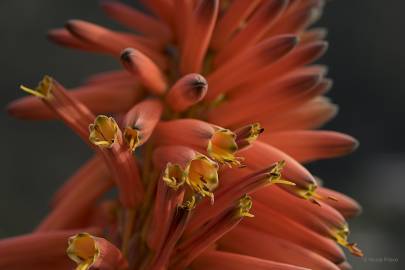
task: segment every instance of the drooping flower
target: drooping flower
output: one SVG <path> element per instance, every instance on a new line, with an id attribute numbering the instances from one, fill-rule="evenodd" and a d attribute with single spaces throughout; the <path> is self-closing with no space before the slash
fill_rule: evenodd
<path id="1" fill-rule="evenodd" d="M 323 96 L 331 87 L 331 80 L 326 78 L 327 67 L 312 64 L 327 50 L 324 28 L 310 28 L 322 12 L 324 0 L 142 0 L 150 15 L 117 1 L 102 1 L 102 8 L 108 15 L 136 33 L 115 31 L 92 23 L 79 20 L 70 20 L 63 29 L 50 30 L 49 39 L 66 47 L 110 55 L 120 61 L 124 69 L 94 75 L 78 88 L 67 90 L 53 78 L 46 75 L 37 88 L 20 87 L 32 96 L 12 102 L 7 109 L 15 117 L 34 120 L 59 118 L 94 149 L 95 155 L 74 174 L 53 196 L 50 212 L 32 234 L 0 241 L 0 268 L 15 269 L 105 269 L 179 270 L 186 269 L 270 269 L 289 270 L 312 269 L 351 269 L 340 246 L 346 247 L 353 255 L 362 256 L 360 249 L 348 240 L 349 230 L 346 220 L 360 213 L 360 207 L 355 201 L 340 193 L 319 186 L 319 182 L 302 164 L 312 161 L 348 154 L 357 147 L 356 139 L 338 132 L 315 130 L 336 114 L 336 106 Z M 106 199 L 103 195 L 114 187 L 118 189 L 118 199 Z"/>

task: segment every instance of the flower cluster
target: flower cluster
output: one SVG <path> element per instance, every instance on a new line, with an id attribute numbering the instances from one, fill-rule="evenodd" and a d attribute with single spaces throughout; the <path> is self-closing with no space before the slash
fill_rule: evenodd
<path id="1" fill-rule="evenodd" d="M 96 153 L 53 196 L 50 212 L 32 234 L 0 240 L 0 269 L 94 269 L 113 270 L 254 269 L 285 270 L 320 269 L 338 270 L 351 269 L 340 246 L 346 247 L 354 255 L 363 256 L 356 245 L 348 241 L 349 230 L 346 220 L 360 213 L 360 206 L 351 198 L 322 186 L 302 165 L 315 160 L 337 157 L 351 152 L 357 145 L 356 140 L 339 132 L 315 130 L 336 115 L 337 108 L 323 95 L 332 87 L 325 66 L 312 64 L 326 51 L 324 28 L 310 28 L 322 12 L 324 0 L 142 0 L 151 13 L 146 14 L 118 1 L 102 1 L 102 9 L 111 17 L 136 33 L 114 31 L 86 21 L 70 20 L 63 29 L 50 30 L 49 39 L 63 46 L 91 52 L 107 54 L 119 59 L 124 69 L 94 75 L 78 88 L 67 90 L 52 77 L 46 75 L 36 88 L 20 87 L 31 95 L 10 103 L 7 111 L 15 117 L 32 120 L 59 118 L 88 144 Z M 103 196 L 112 189 L 117 189 L 117 199 Z"/>

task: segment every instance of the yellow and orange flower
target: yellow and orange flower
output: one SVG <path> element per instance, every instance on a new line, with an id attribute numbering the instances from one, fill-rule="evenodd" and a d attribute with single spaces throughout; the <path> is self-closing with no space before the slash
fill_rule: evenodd
<path id="1" fill-rule="evenodd" d="M 94 75 L 78 88 L 67 90 L 52 77 L 46 75 L 36 88 L 20 87 L 31 95 L 12 102 L 7 109 L 12 116 L 29 120 L 60 119 L 94 149 L 95 155 L 75 173 L 54 195 L 50 212 L 30 235 L 0 240 L 0 269 L 89 269 L 118 270 L 249 269 L 290 270 L 313 269 L 343 270 L 351 268 L 340 246 L 346 247 L 353 255 L 362 256 L 360 249 L 348 240 L 349 231 L 346 219 L 356 216 L 362 209 L 355 201 L 342 194 L 320 186 L 318 182 L 302 164 L 316 160 L 336 157 L 350 153 L 357 147 L 357 141 L 351 137 L 337 132 L 315 130 L 336 115 L 337 107 L 323 96 L 332 86 L 325 66 L 312 64 L 326 51 L 325 28 L 310 28 L 322 12 L 324 0 L 142 0 L 150 15 L 117 1 L 102 1 L 102 8 L 109 16 L 136 33 L 115 31 L 86 21 L 70 20 L 64 28 L 49 31 L 49 39 L 66 47 L 97 53 L 108 54 L 120 61 L 124 69 Z M 103 195 L 116 186 L 119 198 L 107 200 Z"/>

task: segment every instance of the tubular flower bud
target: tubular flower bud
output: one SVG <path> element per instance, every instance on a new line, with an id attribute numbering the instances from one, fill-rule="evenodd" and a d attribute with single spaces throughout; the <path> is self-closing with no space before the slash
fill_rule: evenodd
<path id="1" fill-rule="evenodd" d="M 12 102 L 7 109 L 12 116 L 31 120 L 60 119 L 95 151 L 95 156 L 75 173 L 53 196 L 50 212 L 31 235 L 0 240 L 0 268 L 9 270 L 32 269 L 67 269 L 70 262 L 64 251 L 68 240 L 68 255 L 77 265 L 76 270 L 184 270 L 188 269 L 239 270 L 295 270 L 316 269 L 341 270 L 350 268 L 341 245 L 357 256 L 363 255 L 357 245 L 349 242 L 347 219 L 356 215 L 362 210 L 356 201 L 340 193 L 319 186 L 319 181 L 302 165 L 312 161 L 346 155 L 359 145 L 353 137 L 333 131 L 320 131 L 320 127 L 337 114 L 337 106 L 324 96 L 333 85 L 326 66 L 312 64 L 322 56 L 328 46 L 325 29 L 310 27 L 322 12 L 324 0 L 141 0 L 146 12 L 116 1 L 104 0 L 101 4 L 103 11 L 129 30 L 124 32 L 81 20 L 69 20 L 64 28 L 51 30 L 48 35 L 50 40 L 66 47 L 113 56 L 123 68 L 92 75 L 80 86 L 68 90 L 48 75 L 33 89 L 21 85 L 22 90 L 31 95 Z M 94 235 L 78 233 L 86 230 Z"/>

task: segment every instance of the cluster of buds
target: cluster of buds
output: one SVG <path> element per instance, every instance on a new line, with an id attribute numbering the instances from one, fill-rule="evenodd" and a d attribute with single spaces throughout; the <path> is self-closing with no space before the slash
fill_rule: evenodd
<path id="1" fill-rule="evenodd" d="M 310 64 L 322 55 L 327 46 L 324 29 L 307 29 L 318 19 L 323 7 L 323 0 L 143 0 L 144 5 L 154 14 L 150 16 L 117 1 L 103 1 L 102 6 L 108 15 L 140 34 L 114 31 L 88 22 L 77 20 L 69 21 L 64 29 L 51 30 L 50 39 L 67 47 L 111 55 L 119 60 L 125 69 L 94 75 L 77 89 L 67 90 L 53 78 L 46 75 L 36 88 L 21 86 L 22 90 L 32 95 L 13 102 L 7 109 L 15 117 L 33 120 L 59 118 L 94 150 L 94 156 L 75 173 L 53 196 L 50 212 L 32 234 L 0 240 L 0 268 L 15 270 L 29 267 L 33 269 L 122 270 L 245 269 L 292 270 L 315 269 L 342 270 L 351 268 L 340 246 L 346 247 L 353 255 L 363 256 L 357 245 L 348 242 L 349 229 L 346 220 L 358 214 L 361 206 L 343 194 L 321 187 L 319 182 L 302 164 L 310 161 L 340 156 L 351 152 L 357 145 L 356 139 L 338 132 L 314 130 L 335 115 L 336 107 L 322 95 L 332 86 L 324 66 Z M 116 188 L 117 198 L 104 195 Z"/>

